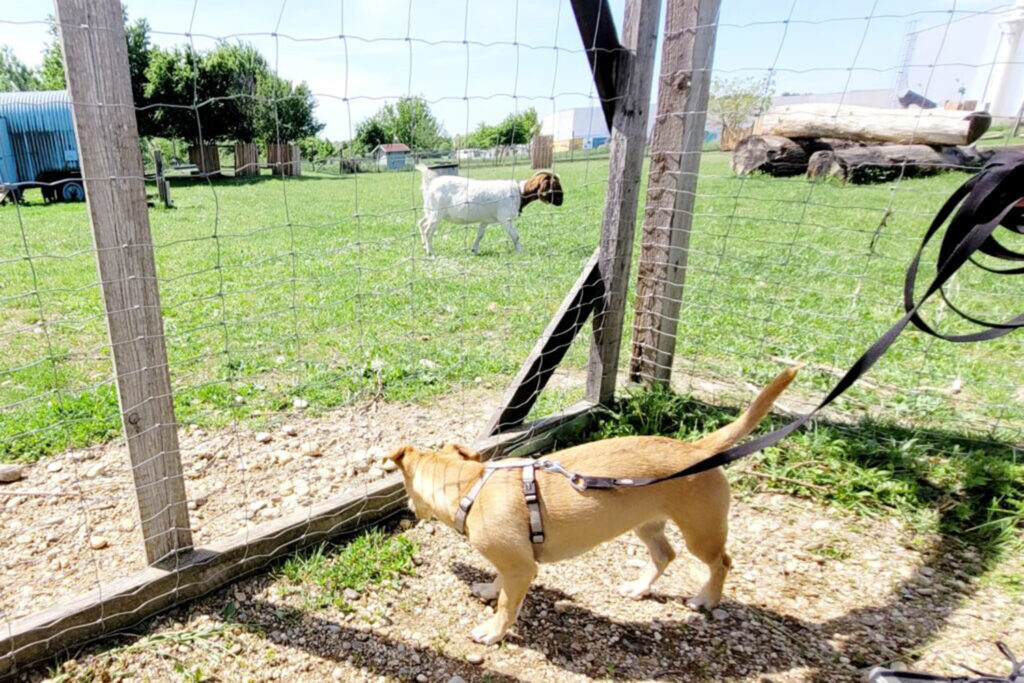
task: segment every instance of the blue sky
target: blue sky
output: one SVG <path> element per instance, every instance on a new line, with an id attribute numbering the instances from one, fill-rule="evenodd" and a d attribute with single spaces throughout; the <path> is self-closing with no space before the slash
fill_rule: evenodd
<path id="1" fill-rule="evenodd" d="M 469 132 L 481 121 L 496 122 L 511 112 L 534 106 L 542 116 L 555 110 L 597 103 L 568 0 L 250 0 L 246 2 L 219 0 L 126 0 L 131 18 L 145 16 L 153 27 L 153 42 L 165 46 L 192 40 L 198 49 L 210 48 L 218 37 L 253 42 L 285 78 L 307 81 L 318 98 L 317 116 L 327 124 L 325 135 L 336 140 L 349 139 L 356 124 L 377 110 L 384 101 L 406 94 L 424 95 L 450 134 Z M 723 0 L 715 59 L 715 74 L 727 77 L 758 77 L 775 68 L 776 92 L 822 92 L 893 87 L 908 22 L 916 19 L 918 29 L 1005 4 L 995 0 Z M 7 4 L 0 14 L 0 44 L 9 44 L 23 61 L 38 65 L 42 48 L 48 37 L 44 20 L 53 8 L 44 0 Z M 610 0 L 619 25 L 625 0 Z"/>

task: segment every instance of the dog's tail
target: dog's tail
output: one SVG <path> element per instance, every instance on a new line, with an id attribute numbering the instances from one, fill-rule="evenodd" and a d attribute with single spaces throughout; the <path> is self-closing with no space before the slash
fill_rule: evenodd
<path id="1" fill-rule="evenodd" d="M 719 452 L 731 446 L 754 430 L 769 411 L 777 398 L 788 386 L 795 377 L 802 365 L 795 365 L 783 371 L 766 387 L 762 390 L 754 401 L 739 418 L 693 444 L 698 448 L 711 454 Z"/>

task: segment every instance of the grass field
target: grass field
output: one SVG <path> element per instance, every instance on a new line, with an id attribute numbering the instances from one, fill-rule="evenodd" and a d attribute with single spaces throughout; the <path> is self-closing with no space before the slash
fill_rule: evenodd
<path id="1" fill-rule="evenodd" d="M 518 222 L 525 253 L 515 255 L 501 229 L 490 229 L 479 257 L 468 251 L 475 231 L 448 225 L 439 232 L 434 259 L 423 255 L 415 225 L 420 198 L 418 173 L 179 183 L 172 188 L 176 208 L 150 210 L 179 421 L 215 426 L 237 417 L 257 421 L 301 398 L 317 411 L 373 394 L 396 400 L 423 399 L 483 380 L 499 388 L 513 374 L 597 243 L 607 172 L 606 158 L 558 164 L 567 195 L 563 207 L 530 206 Z M 844 369 L 901 313 L 899 294 L 904 270 L 931 215 L 966 175 L 953 174 L 868 187 L 809 184 L 803 178 L 731 177 L 726 155 L 712 152 L 704 158 L 679 335 L 678 362 L 684 372 L 759 384 L 776 371 L 782 358 L 803 357 L 815 372 L 806 373 L 799 391 L 816 397 L 835 380 L 831 368 Z M 44 205 L 0 207 L 0 358 L 0 459 L 26 459 L 117 435 L 119 424 L 87 214 L 84 205 Z M 1020 439 L 1023 372 L 1020 335 L 966 347 L 935 342 L 922 334 L 906 334 L 845 405 L 884 408 L 885 417 L 909 423 L 945 422 L 959 432 Z M 1008 281 L 966 273 L 955 286 L 956 301 L 992 317 L 1007 317 L 1020 299 Z M 475 177 L 527 177 L 527 168 L 481 167 L 469 171 Z M 584 366 L 586 338 L 578 340 L 565 361 L 571 368 Z M 572 397 L 552 396 L 543 407 Z"/>

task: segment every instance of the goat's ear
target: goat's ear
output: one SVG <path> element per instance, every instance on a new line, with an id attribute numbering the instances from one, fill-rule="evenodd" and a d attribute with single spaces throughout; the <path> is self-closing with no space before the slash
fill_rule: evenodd
<path id="1" fill-rule="evenodd" d="M 463 459 L 479 462 L 481 461 L 481 457 L 480 453 L 476 452 L 464 445 L 452 443 L 453 444 L 446 444 L 444 448 L 447 451 L 453 452 Z"/>
<path id="2" fill-rule="evenodd" d="M 403 445 L 398 447 L 388 454 L 385 458 L 393 461 L 397 464 L 401 464 L 402 459 L 408 454 L 415 451 L 414 447 L 410 445 Z"/>

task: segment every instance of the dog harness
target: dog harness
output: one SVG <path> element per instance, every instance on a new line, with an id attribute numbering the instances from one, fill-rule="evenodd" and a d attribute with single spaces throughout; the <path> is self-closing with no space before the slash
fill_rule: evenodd
<path id="1" fill-rule="evenodd" d="M 466 535 L 465 522 L 476 498 L 492 474 L 498 469 L 521 469 L 523 492 L 529 515 L 530 533 L 530 541 L 536 545 L 544 542 L 543 522 L 540 510 L 536 477 L 536 469 L 558 473 L 566 477 L 571 485 L 579 491 L 585 490 L 587 486 L 585 478 L 580 475 L 567 470 L 557 463 L 544 459 L 520 462 L 492 461 L 485 463 L 484 472 L 467 494 L 459 501 L 459 507 L 454 520 L 454 525 L 459 534 Z"/>

